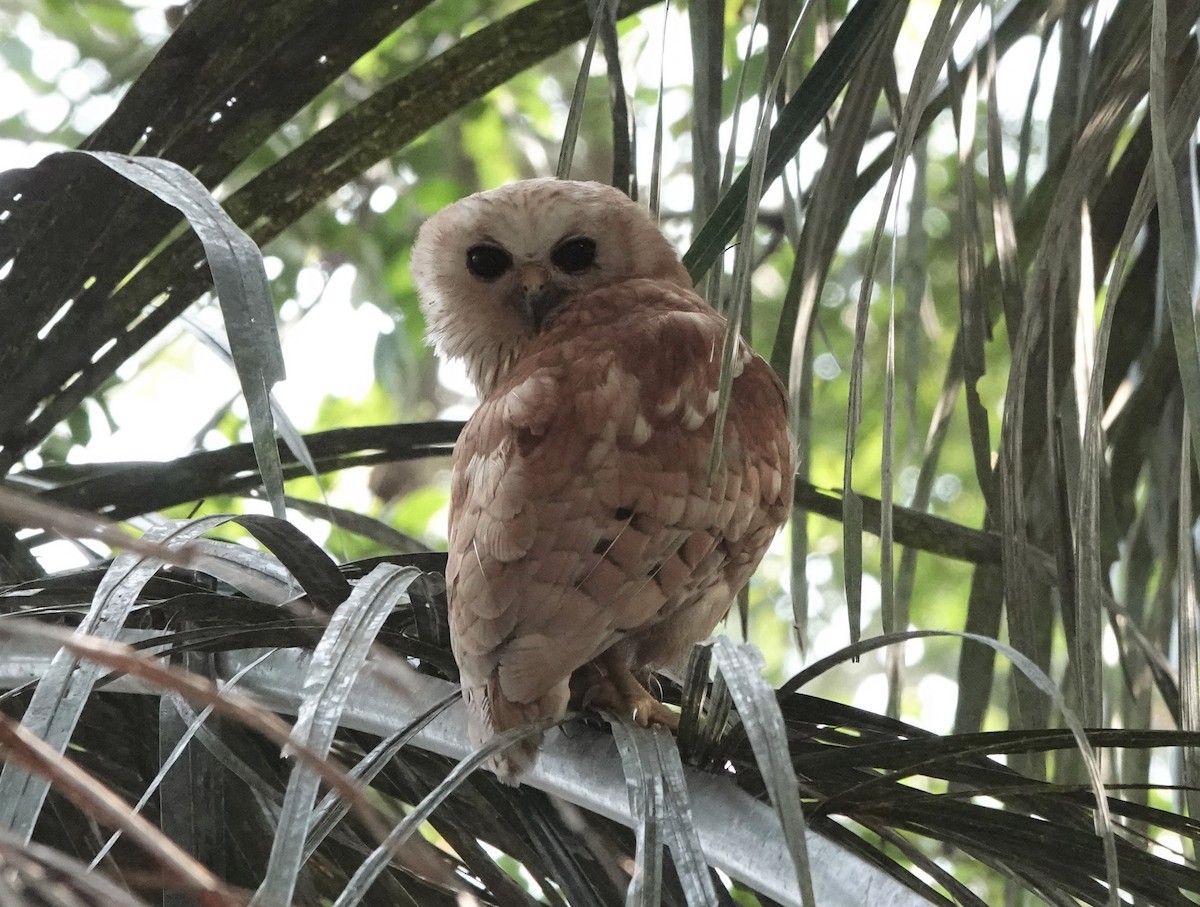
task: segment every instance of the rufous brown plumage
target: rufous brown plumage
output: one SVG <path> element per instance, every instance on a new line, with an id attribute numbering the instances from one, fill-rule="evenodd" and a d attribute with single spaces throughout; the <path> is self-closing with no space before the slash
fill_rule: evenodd
<path id="1" fill-rule="evenodd" d="M 447 576 L 452 642 L 461 675 L 471 741 L 478 745 L 503 730 L 567 710 L 572 676 L 594 704 L 631 710 L 640 722 L 672 723 L 673 714 L 644 691 L 649 670 L 675 663 L 712 632 L 751 575 L 790 508 L 793 465 L 784 390 L 769 366 L 743 343 L 738 347 L 719 467 L 708 481 L 726 320 L 698 296 L 670 244 L 646 214 L 616 189 L 593 183 L 540 179 L 470 196 L 436 214 L 421 228 L 411 264 L 432 341 L 444 355 L 463 359 L 482 401 L 460 438 L 454 453 Z M 530 740 L 495 758 L 490 767 L 511 783 L 534 761 L 540 741 Z"/>

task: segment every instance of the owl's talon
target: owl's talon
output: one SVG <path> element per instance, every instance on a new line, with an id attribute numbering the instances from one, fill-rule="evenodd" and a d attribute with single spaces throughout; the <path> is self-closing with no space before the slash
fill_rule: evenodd
<path id="1" fill-rule="evenodd" d="M 634 705 L 633 712 L 633 720 L 641 727 L 662 726 L 667 728 L 673 732 L 677 732 L 679 723 L 679 715 L 670 709 L 644 690 L 647 700 Z"/>
<path id="2" fill-rule="evenodd" d="M 663 726 L 674 732 L 678 729 L 679 715 L 654 697 L 637 677 L 617 657 L 605 654 L 582 669 L 587 685 L 582 697 L 583 706 L 630 716 L 639 727 Z"/>

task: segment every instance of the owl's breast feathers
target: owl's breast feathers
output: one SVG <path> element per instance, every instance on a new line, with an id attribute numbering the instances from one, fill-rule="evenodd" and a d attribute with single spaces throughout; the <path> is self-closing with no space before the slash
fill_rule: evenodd
<path id="1" fill-rule="evenodd" d="M 711 484 L 707 481 L 726 322 L 692 293 L 664 282 L 635 279 L 575 300 L 557 314 L 470 419 L 455 451 L 450 521 L 449 591 L 454 642 L 469 706 L 471 736 L 478 742 L 507 727 L 565 709 L 569 674 L 612 646 L 637 670 L 669 663 L 711 632 L 759 561 L 790 507 L 793 461 L 782 385 L 767 364 L 742 344 L 738 353 L 720 464 Z"/>

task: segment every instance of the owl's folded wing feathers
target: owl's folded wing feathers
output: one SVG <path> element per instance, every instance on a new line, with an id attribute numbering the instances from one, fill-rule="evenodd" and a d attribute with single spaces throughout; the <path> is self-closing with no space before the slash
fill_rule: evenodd
<path id="1" fill-rule="evenodd" d="M 456 449 L 448 575 L 456 649 L 477 742 L 513 724 L 565 709 L 569 674 L 618 642 L 628 645 L 631 658 L 660 660 L 710 633 L 786 514 L 792 467 L 782 388 L 768 366 L 743 346 L 736 360 L 732 402 L 725 427 L 723 460 L 710 486 L 707 481 L 725 322 L 694 295 L 664 282 L 635 279 L 574 302 L 538 339 L 471 418 Z M 657 647 L 652 637 L 659 626 L 670 637 Z M 687 609 L 698 611 L 689 627 Z"/>

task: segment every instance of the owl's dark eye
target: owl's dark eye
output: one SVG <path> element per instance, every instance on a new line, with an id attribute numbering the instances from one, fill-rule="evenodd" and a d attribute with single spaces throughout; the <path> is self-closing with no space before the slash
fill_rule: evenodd
<path id="1" fill-rule="evenodd" d="M 551 260 L 557 268 L 568 274 L 577 274 L 595 265 L 597 248 L 595 241 L 586 237 L 577 237 L 561 243 L 551 254 Z"/>
<path id="2" fill-rule="evenodd" d="M 499 278 L 511 268 L 513 263 L 511 255 L 504 249 L 498 246 L 490 244 L 479 244 L 467 249 L 467 267 L 470 273 L 479 279 L 490 282 Z"/>

